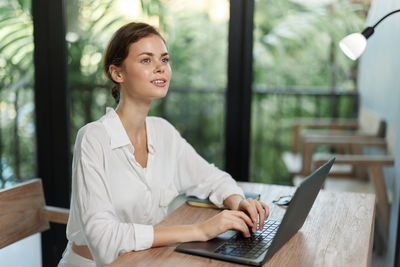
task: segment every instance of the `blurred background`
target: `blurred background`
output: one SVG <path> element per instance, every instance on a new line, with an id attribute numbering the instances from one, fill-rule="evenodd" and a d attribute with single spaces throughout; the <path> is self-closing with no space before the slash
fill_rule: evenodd
<path id="1" fill-rule="evenodd" d="M 77 130 L 88 122 L 98 119 L 105 113 L 105 106 L 116 106 L 110 94 L 111 84 L 105 79 L 102 69 L 102 58 L 104 49 L 113 32 L 121 26 L 133 20 L 147 22 L 159 28 L 167 40 L 173 72 L 172 82 L 167 97 L 153 103 L 150 114 L 168 119 L 195 148 L 205 158 L 220 168 L 224 168 L 225 120 L 225 96 L 227 83 L 229 0 L 199 0 L 195 1 L 173 0 L 147 0 L 89 1 L 69 0 L 65 2 L 66 18 L 66 40 L 68 52 L 68 87 L 70 94 L 70 137 L 72 150 Z M 290 119 L 294 117 L 322 117 L 355 118 L 357 114 L 357 62 L 350 61 L 340 52 L 337 43 L 346 34 L 363 28 L 371 1 L 349 0 L 300 1 L 294 0 L 256 0 L 254 10 L 253 77 L 251 110 L 250 167 L 249 180 L 257 182 L 289 184 L 290 178 L 281 158 L 282 151 L 289 150 L 291 143 Z M 0 9 L 0 186 L 4 188 L 36 175 L 36 158 L 34 112 L 34 101 L 33 26 L 31 14 L 31 0 L 0 0 Z"/>

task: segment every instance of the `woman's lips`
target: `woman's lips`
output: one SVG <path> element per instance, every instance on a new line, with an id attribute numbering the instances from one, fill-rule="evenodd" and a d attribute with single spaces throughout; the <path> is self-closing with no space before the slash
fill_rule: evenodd
<path id="1" fill-rule="evenodd" d="M 166 86 L 167 82 L 165 79 L 156 79 L 150 82 L 156 86 L 161 87 L 162 87 Z"/>

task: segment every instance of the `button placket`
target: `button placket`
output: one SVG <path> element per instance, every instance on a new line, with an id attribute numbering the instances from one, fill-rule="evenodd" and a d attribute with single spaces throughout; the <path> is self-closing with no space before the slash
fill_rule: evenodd
<path id="1" fill-rule="evenodd" d="M 130 144 L 129 146 L 125 147 L 124 148 L 124 152 L 128 160 L 128 161 L 132 168 L 134 172 L 138 175 L 142 182 L 146 185 L 146 189 L 149 189 L 149 185 L 146 180 L 146 175 L 144 170 L 136 160 L 134 156 L 134 147 Z"/>
<path id="2" fill-rule="evenodd" d="M 149 174 L 151 171 L 151 166 L 154 159 L 154 155 L 151 153 L 149 153 L 148 156 L 147 165 L 146 167 L 145 178 L 148 183 L 151 184 L 152 178 L 151 180 L 151 175 Z"/>

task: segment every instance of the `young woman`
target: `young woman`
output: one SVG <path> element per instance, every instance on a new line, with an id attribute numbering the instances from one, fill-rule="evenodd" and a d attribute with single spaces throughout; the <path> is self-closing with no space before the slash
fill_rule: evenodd
<path id="1" fill-rule="evenodd" d="M 116 109 L 108 108 L 105 115 L 100 119 L 81 128 L 77 136 L 74 152 L 71 206 L 67 230 L 68 246 L 58 266 L 103 266 L 109 264 L 123 253 L 176 243 L 192 241 L 206 241 L 230 229 L 241 231 L 246 236 L 250 235 L 249 228 L 255 233 L 258 219 L 261 228 L 269 213 L 268 206 L 262 202 L 244 198 L 242 190 L 229 175 L 208 163 L 183 139 L 175 128 L 164 119 L 147 116 L 152 99 L 164 97 L 167 93 L 171 77 L 171 71 L 166 43 L 159 33 L 152 26 L 142 23 L 130 23 L 119 29 L 112 38 L 106 50 L 104 58 L 104 70 L 108 78 L 114 83 L 112 94 L 117 103 Z M 202 198 L 209 197 L 217 206 L 229 208 L 210 219 L 199 224 L 164 227 L 154 226 L 166 216 L 168 204 L 179 194 L 184 193 Z"/>

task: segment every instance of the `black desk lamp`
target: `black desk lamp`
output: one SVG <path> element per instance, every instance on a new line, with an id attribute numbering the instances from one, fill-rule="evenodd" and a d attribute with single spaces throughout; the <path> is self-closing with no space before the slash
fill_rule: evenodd
<path id="1" fill-rule="evenodd" d="M 376 24 L 371 27 L 368 27 L 364 29 L 361 33 L 353 33 L 347 36 L 340 41 L 339 45 L 341 49 L 350 59 L 355 60 L 362 54 L 365 49 L 367 43 L 367 39 L 374 33 L 374 28 L 387 17 L 397 12 L 400 12 L 400 9 L 391 12 L 386 15 L 379 20 Z"/>

